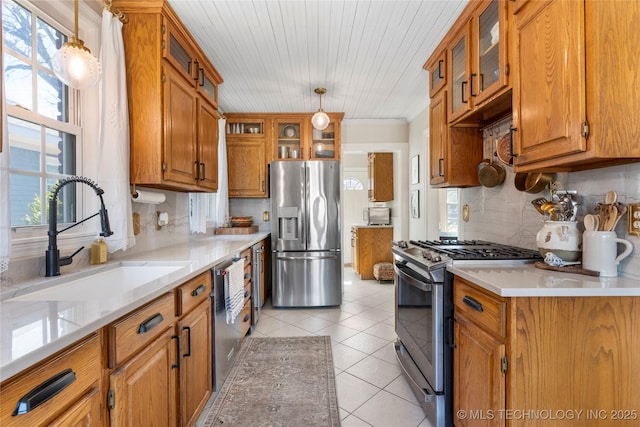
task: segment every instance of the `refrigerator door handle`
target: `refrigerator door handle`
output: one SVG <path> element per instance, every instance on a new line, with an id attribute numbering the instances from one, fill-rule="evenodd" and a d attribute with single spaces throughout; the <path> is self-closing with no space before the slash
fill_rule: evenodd
<path id="1" fill-rule="evenodd" d="M 310 229 L 309 226 L 310 216 L 309 195 L 310 191 L 309 186 L 309 175 L 310 171 L 309 167 L 305 161 L 302 166 L 303 170 L 304 182 L 303 206 L 304 214 L 301 221 L 302 229 L 302 241 L 305 247 L 305 248 L 309 249 L 309 241 L 308 243 Z"/>
<path id="2" fill-rule="evenodd" d="M 309 260 L 330 259 L 336 259 L 338 255 L 333 255 L 311 256 L 283 256 L 279 255 L 278 254 L 277 259 L 282 260 Z"/>

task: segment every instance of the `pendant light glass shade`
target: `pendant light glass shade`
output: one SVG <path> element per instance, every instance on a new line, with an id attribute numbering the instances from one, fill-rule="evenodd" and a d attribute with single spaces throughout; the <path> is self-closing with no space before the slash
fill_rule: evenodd
<path id="1" fill-rule="evenodd" d="M 327 92 L 325 88 L 317 88 L 313 91 L 319 95 L 320 95 L 320 107 L 318 111 L 312 116 L 311 120 L 312 124 L 315 129 L 322 130 L 326 129 L 329 124 L 330 120 L 329 116 L 323 112 L 322 107 L 322 95 Z"/>
<path id="2" fill-rule="evenodd" d="M 58 79 L 68 86 L 78 90 L 86 89 L 95 85 L 100 80 L 101 68 L 99 61 L 92 55 L 90 51 L 78 37 L 78 0 L 75 0 L 75 35 L 57 51 L 52 57 L 51 63 L 53 71 Z"/>

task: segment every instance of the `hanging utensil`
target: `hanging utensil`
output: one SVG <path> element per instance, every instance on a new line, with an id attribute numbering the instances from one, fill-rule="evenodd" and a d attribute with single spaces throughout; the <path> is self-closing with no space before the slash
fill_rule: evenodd
<path id="1" fill-rule="evenodd" d="M 541 207 L 549 201 L 542 197 L 541 198 L 537 198 L 531 201 L 531 203 L 538 212 L 543 215 L 546 215 L 546 213 Z"/>

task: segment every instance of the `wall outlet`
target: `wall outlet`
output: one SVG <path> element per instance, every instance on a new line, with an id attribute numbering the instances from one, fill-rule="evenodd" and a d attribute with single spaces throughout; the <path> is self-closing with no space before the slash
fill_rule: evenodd
<path id="1" fill-rule="evenodd" d="M 635 204 L 628 204 L 628 233 L 640 236 L 640 202 Z"/>
<path id="2" fill-rule="evenodd" d="M 269 213 L 270 215 L 269 211 L 264 211 L 263 214 L 263 222 L 269 222 Z"/>

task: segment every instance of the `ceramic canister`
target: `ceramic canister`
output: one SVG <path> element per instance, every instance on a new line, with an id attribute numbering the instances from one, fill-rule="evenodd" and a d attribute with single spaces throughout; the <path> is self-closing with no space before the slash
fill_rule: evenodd
<path id="1" fill-rule="evenodd" d="M 564 261 L 569 262 L 574 262 L 579 260 L 581 256 L 582 240 L 582 236 L 578 230 L 576 221 L 556 221 L 546 220 L 542 229 L 537 233 L 536 240 L 538 249 L 543 257 L 549 252 L 553 253 Z"/>

